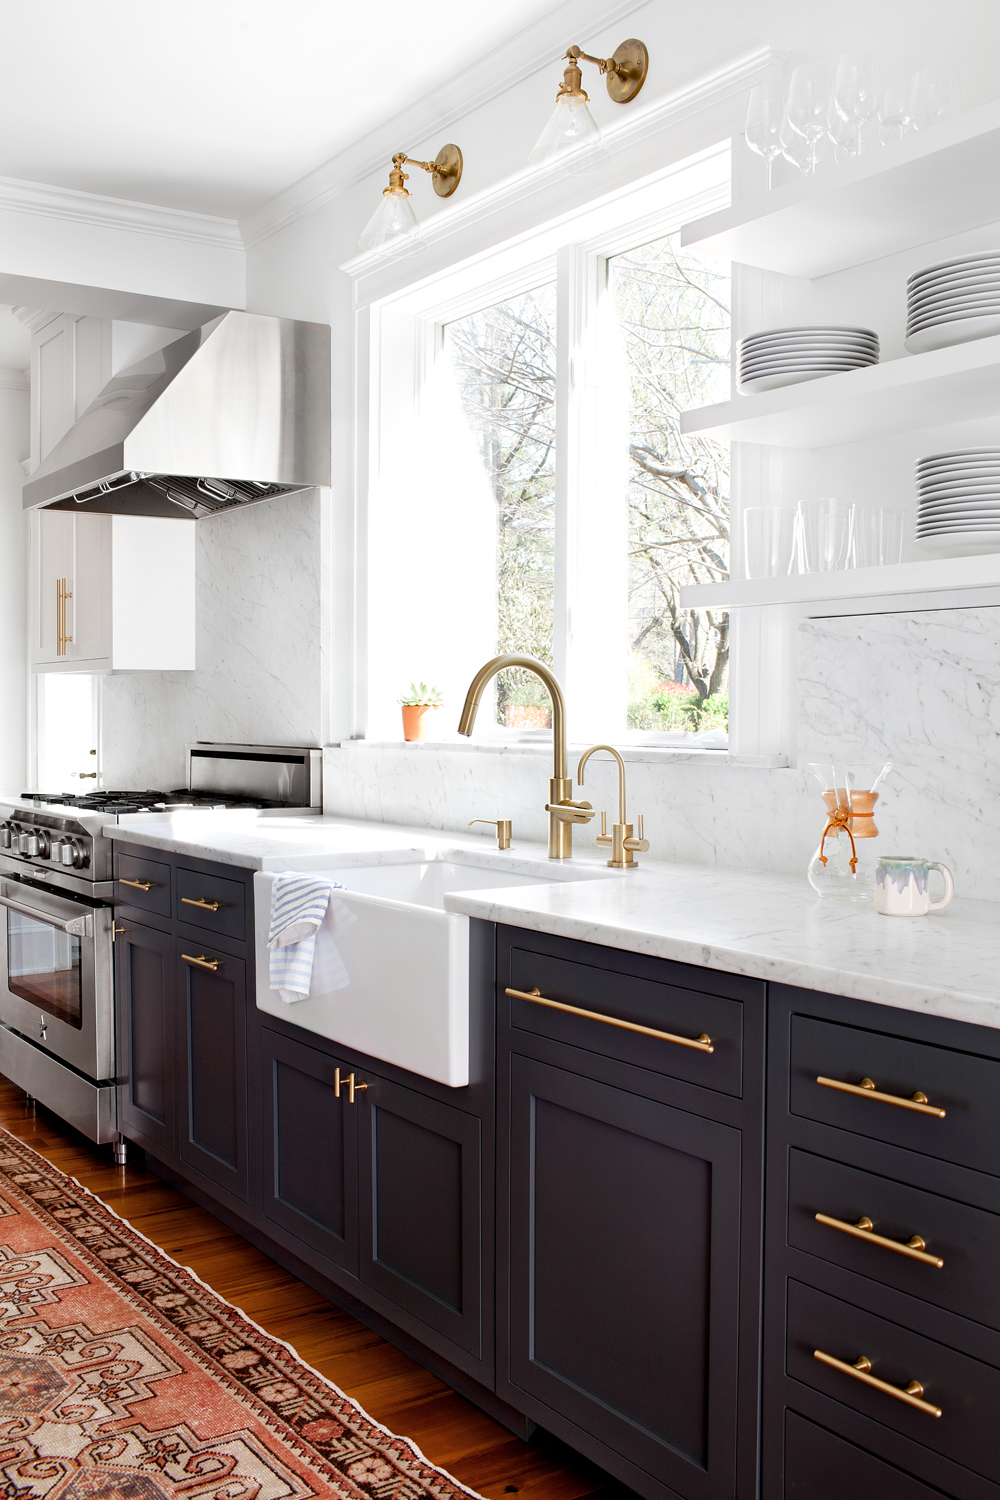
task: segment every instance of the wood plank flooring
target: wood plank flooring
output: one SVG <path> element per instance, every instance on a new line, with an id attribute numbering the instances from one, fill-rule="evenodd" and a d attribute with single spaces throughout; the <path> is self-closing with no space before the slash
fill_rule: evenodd
<path id="1" fill-rule="evenodd" d="M 361 1404 L 370 1415 L 396 1433 L 411 1437 L 429 1459 L 490 1500 L 516 1493 L 529 1500 L 634 1500 L 633 1493 L 549 1435 L 538 1433 L 529 1444 L 519 1440 L 400 1351 L 290 1274 L 236 1233 L 142 1167 L 113 1165 L 111 1146 L 97 1147 L 42 1107 L 29 1105 L 23 1092 L 0 1075 L 0 1124 L 66 1173 L 78 1179 L 172 1258 L 191 1268 L 216 1291 L 276 1337 L 290 1343 L 304 1359 Z"/>

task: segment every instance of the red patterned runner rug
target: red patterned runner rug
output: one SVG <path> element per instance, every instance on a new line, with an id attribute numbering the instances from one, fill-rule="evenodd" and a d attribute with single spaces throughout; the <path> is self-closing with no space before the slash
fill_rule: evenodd
<path id="1" fill-rule="evenodd" d="M 462 1500 L 475 1494 L 426 1460 L 414 1445 L 373 1421 L 359 1405 L 132 1228 L 94 1195 L 4 1130 L 0 1130 L 0 1500 L 334 1500 Z"/>

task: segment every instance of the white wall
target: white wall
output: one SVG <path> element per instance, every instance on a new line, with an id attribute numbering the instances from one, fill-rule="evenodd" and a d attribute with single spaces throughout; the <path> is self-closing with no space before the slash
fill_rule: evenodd
<path id="1" fill-rule="evenodd" d="M 0 378 L 0 787 L 6 792 L 22 790 L 26 783 L 26 712 L 27 699 L 26 658 L 27 532 L 21 497 L 24 474 L 20 464 L 29 452 L 29 397 L 26 371 L 20 388 L 12 388 Z M 11 384 L 20 377 L 11 375 Z"/>

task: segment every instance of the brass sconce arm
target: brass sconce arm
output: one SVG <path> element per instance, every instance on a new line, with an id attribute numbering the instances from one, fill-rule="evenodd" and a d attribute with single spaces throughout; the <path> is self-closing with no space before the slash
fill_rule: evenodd
<path id="1" fill-rule="evenodd" d="M 461 151 L 457 146 L 451 144 L 444 146 L 433 161 L 424 161 L 409 157 L 405 152 L 397 152 L 393 157 L 393 175 L 398 174 L 400 188 L 409 175 L 401 171 L 404 165 L 416 166 L 431 174 L 435 191 L 439 196 L 446 197 L 451 195 L 459 185 L 463 169 L 463 159 Z"/>
<path id="2" fill-rule="evenodd" d="M 611 58 L 600 58 L 586 53 L 576 44 L 569 47 L 565 55 L 568 64 L 559 93 L 588 96 L 582 91 L 582 77 L 578 62 L 584 61 L 595 65 L 606 78 L 609 95 L 614 102 L 625 103 L 635 98 L 644 83 L 648 69 L 648 52 L 644 44 L 636 39 L 629 39 L 618 47 Z"/>

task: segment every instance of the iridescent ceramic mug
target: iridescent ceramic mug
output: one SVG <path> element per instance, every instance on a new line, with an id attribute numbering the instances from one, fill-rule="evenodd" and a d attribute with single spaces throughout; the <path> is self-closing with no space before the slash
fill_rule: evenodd
<path id="1" fill-rule="evenodd" d="M 916 917 L 944 909 L 951 901 L 954 895 L 953 875 L 947 867 L 937 862 L 908 856 L 882 856 L 877 859 L 874 892 L 875 909 L 882 915 Z M 940 900 L 931 901 L 929 887 L 929 875 L 932 870 L 938 871 L 944 880 L 944 895 Z"/>

